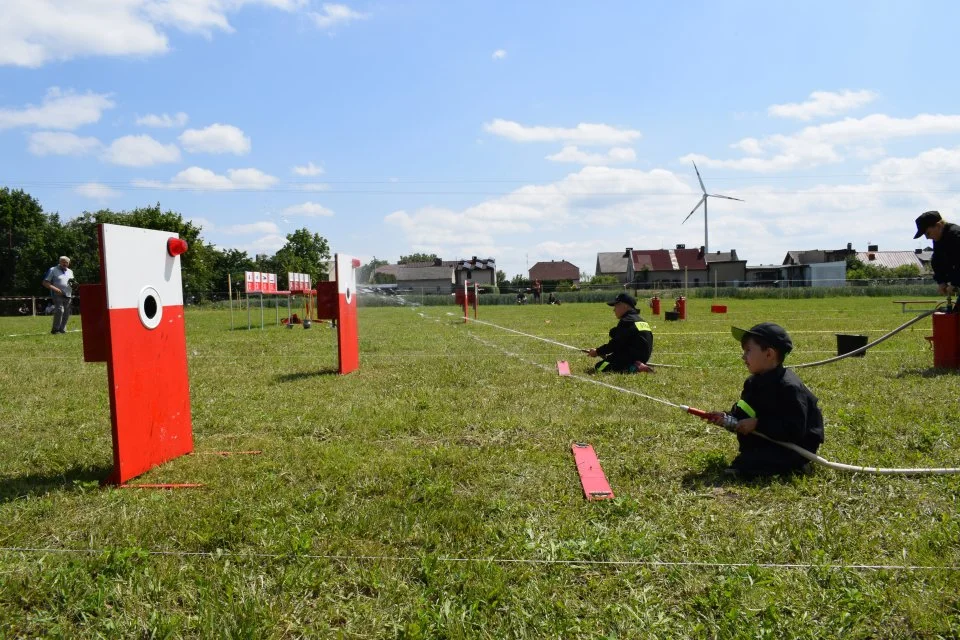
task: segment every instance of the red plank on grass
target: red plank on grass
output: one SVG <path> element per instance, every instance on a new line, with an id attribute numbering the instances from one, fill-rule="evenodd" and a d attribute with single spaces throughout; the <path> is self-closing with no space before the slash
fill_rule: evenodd
<path id="1" fill-rule="evenodd" d="M 570 376 L 571 373 L 568 361 L 557 361 L 557 368 L 560 376 Z"/>
<path id="2" fill-rule="evenodd" d="M 573 443 L 572 448 L 585 496 L 587 500 L 597 500 L 614 499 L 614 494 L 604 474 L 592 445 L 583 443 Z"/>

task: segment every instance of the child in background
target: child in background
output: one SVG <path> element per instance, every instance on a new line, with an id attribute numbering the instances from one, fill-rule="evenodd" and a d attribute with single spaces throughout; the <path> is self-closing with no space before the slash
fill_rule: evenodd
<path id="1" fill-rule="evenodd" d="M 739 445 L 739 453 L 725 473 L 749 477 L 788 473 L 803 470 L 809 461 L 794 451 L 752 434 L 755 431 L 776 440 L 795 444 L 813 453 L 824 440 L 823 420 L 816 398 L 793 371 L 784 368 L 783 361 L 793 348 L 792 340 L 784 329 L 777 324 L 765 322 L 746 330 L 731 327 L 733 336 L 740 341 L 743 352 L 742 358 L 751 375 L 745 381 L 740 399 L 729 413 L 739 420 L 735 428 Z M 722 425 L 723 414 L 716 414 L 709 421 Z"/>
<path id="2" fill-rule="evenodd" d="M 636 300 L 627 293 L 620 293 L 608 305 L 612 306 L 619 323 L 609 331 L 610 341 L 603 345 L 586 351 L 588 355 L 604 358 L 594 366 L 596 371 L 611 372 L 653 372 L 652 368 L 646 364 L 652 354 L 653 344 L 653 335 L 649 324 L 642 320 L 636 308 Z"/>

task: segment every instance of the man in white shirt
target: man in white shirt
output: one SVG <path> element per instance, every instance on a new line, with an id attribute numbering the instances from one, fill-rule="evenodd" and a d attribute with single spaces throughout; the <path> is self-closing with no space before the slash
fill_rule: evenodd
<path id="1" fill-rule="evenodd" d="M 42 285 L 51 291 L 52 301 L 54 309 L 53 314 L 53 322 L 51 334 L 63 334 L 69 318 L 72 292 L 71 282 L 74 278 L 74 274 L 70 268 L 70 257 L 60 256 L 58 265 L 50 268 L 44 277 Z"/>

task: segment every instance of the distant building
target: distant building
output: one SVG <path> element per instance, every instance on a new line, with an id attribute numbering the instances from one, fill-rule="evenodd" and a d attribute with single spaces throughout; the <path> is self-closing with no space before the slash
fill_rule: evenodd
<path id="1" fill-rule="evenodd" d="M 564 260 L 558 261 L 552 260 L 548 262 L 542 261 L 537 263 L 529 269 L 529 278 L 531 282 L 538 280 L 543 284 L 552 283 L 556 283 L 562 281 L 568 281 L 574 284 L 579 284 L 580 278 L 580 272 L 577 266 Z"/>
<path id="2" fill-rule="evenodd" d="M 455 263 L 450 262 L 436 261 L 440 263 L 429 266 L 398 265 L 396 272 L 397 284 L 397 290 L 407 290 L 411 289 L 416 292 L 446 294 L 451 293 L 455 280 L 454 271 Z"/>
<path id="3" fill-rule="evenodd" d="M 715 252 L 704 255 L 708 270 L 708 284 L 716 283 L 722 285 L 736 285 L 746 280 L 746 261 L 738 258 L 735 248 L 728 252 Z"/>
<path id="4" fill-rule="evenodd" d="M 468 260 L 446 261 L 439 258 L 433 261 L 392 264 L 378 267 L 375 272 L 395 276 L 398 290 L 412 289 L 417 292 L 446 294 L 452 292 L 454 286 L 468 280 L 483 285 L 496 285 L 496 264 L 493 258 L 479 259 L 475 256 Z"/>
<path id="5" fill-rule="evenodd" d="M 630 253 L 633 248 L 627 248 L 625 252 L 603 252 L 597 254 L 597 260 L 595 276 L 615 276 L 620 283 L 625 283 L 629 281 L 628 276 L 628 271 L 630 260 Z"/>
<path id="6" fill-rule="evenodd" d="M 815 263 L 784 265 L 766 265 L 746 266 L 746 282 L 753 286 L 764 286 L 784 288 L 797 287 L 829 287 L 846 286 L 846 260 L 821 263 Z"/>
<path id="7" fill-rule="evenodd" d="M 687 249 L 683 244 L 678 244 L 675 249 L 635 250 L 627 247 L 626 253 L 630 256 L 626 281 L 642 286 L 702 286 L 708 282 L 708 268 L 702 252 L 698 249 Z"/>
<path id="8" fill-rule="evenodd" d="M 455 284 L 459 285 L 466 281 L 475 282 L 481 285 L 496 285 L 496 264 L 494 258 L 478 259 L 475 255 L 469 260 L 457 260 L 455 270 Z"/>
<path id="9" fill-rule="evenodd" d="M 879 251 L 878 245 L 869 245 L 867 251 L 863 252 L 858 252 L 855 254 L 857 259 L 864 264 L 883 267 L 891 269 L 906 265 L 918 267 L 921 273 L 928 271 L 929 261 L 929 257 L 925 262 L 922 258 L 923 254 L 923 250 L 904 251 Z M 932 256 L 932 249 L 929 254 Z"/>
<path id="10" fill-rule="evenodd" d="M 784 265 L 795 265 L 812 264 L 832 262 L 845 262 L 848 257 L 857 253 L 852 247 L 852 243 L 848 243 L 846 249 L 828 250 L 824 250 L 818 249 L 814 250 L 788 251 L 782 263 Z"/>

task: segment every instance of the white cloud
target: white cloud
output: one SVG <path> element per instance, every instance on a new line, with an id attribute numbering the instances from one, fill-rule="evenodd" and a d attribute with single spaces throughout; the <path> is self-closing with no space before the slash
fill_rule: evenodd
<path id="1" fill-rule="evenodd" d="M 216 123 L 203 129 L 187 129 L 177 138 L 186 151 L 193 153 L 232 153 L 236 155 L 243 155 L 250 152 L 251 142 L 241 129 L 234 126 Z"/>
<path id="2" fill-rule="evenodd" d="M 99 121 L 104 110 L 113 108 L 115 104 L 107 94 L 98 94 L 90 92 L 80 95 L 71 90 L 64 91 L 57 87 L 51 87 L 47 91 L 39 106 L 29 105 L 20 109 L 0 108 L 0 130 L 24 126 L 32 126 L 49 129 L 63 129 L 70 130 Z"/>
<path id="3" fill-rule="evenodd" d="M 128 135 L 115 140 L 104 151 L 101 159 L 112 164 L 137 167 L 150 166 L 156 164 L 178 162 L 180 158 L 180 150 L 175 144 L 163 144 L 148 135 Z"/>
<path id="4" fill-rule="evenodd" d="M 330 29 L 339 25 L 346 25 L 357 20 L 363 20 L 369 18 L 369 14 L 358 12 L 343 4 L 334 4 L 328 3 L 322 5 L 322 12 L 310 12 L 310 16 L 314 21 L 317 27 L 321 29 Z"/>
<path id="5" fill-rule="evenodd" d="M 573 145 L 564 146 L 560 152 L 545 157 L 548 161 L 574 163 L 578 164 L 599 166 L 630 162 L 634 162 L 636 158 L 635 152 L 632 148 L 624 147 L 613 147 L 604 154 L 586 152 Z"/>
<path id="6" fill-rule="evenodd" d="M 871 180 L 887 185 L 908 186 L 916 190 L 928 192 L 943 184 L 945 179 L 960 174 L 960 147 L 949 149 L 939 147 L 922 152 L 912 158 L 887 158 L 870 167 L 867 172 Z"/>
<path id="7" fill-rule="evenodd" d="M 874 92 L 867 90 L 852 91 L 845 90 L 838 93 L 834 92 L 816 91 L 811 93 L 808 100 L 802 103 L 793 103 L 773 105 L 768 108 L 769 115 L 779 117 L 796 119 L 807 121 L 817 117 L 835 116 L 861 107 L 874 101 L 879 96 Z"/>
<path id="8" fill-rule="evenodd" d="M 96 137 L 81 137 L 69 132 L 58 132 L 42 131 L 33 133 L 29 137 L 28 151 L 35 156 L 60 155 L 67 155 L 80 156 L 95 152 L 102 145 Z"/>
<path id="9" fill-rule="evenodd" d="M 83 55 L 148 55 L 166 52 L 168 48 L 167 37 L 142 15 L 143 2 L 136 0 L 111 1 L 95 0 L 5 0 L 3 4 L 3 18 L 0 22 L 0 65 L 38 67 L 52 60 L 64 60 Z"/>
<path id="10" fill-rule="evenodd" d="M 3 18 L 0 22 L 0 65 L 37 67 L 54 60 L 66 60 L 81 56 L 146 56 L 166 53 L 170 48 L 163 27 L 168 26 L 210 37 L 213 31 L 233 32 L 226 14 L 238 11 L 247 5 L 260 5 L 290 12 L 306 5 L 306 0 L 3 0 Z"/>
<path id="11" fill-rule="evenodd" d="M 296 174 L 302 176 L 316 176 L 324 173 L 323 167 L 317 166 L 310 162 L 303 166 L 294 166 L 292 171 Z"/>
<path id="12" fill-rule="evenodd" d="M 297 215 L 313 217 L 327 217 L 335 215 L 333 211 L 317 203 L 310 201 L 300 204 L 291 206 L 282 210 L 282 213 L 289 215 Z"/>
<path id="13" fill-rule="evenodd" d="M 280 229 L 275 223 L 267 221 L 263 221 L 254 223 L 233 225 L 220 229 L 224 233 L 234 235 L 265 234 L 280 234 Z"/>
<path id="14" fill-rule="evenodd" d="M 78 194 L 85 197 L 98 200 L 105 200 L 117 197 L 120 193 L 108 186 L 100 183 L 92 182 L 80 185 L 73 190 Z"/>
<path id="15" fill-rule="evenodd" d="M 217 227 L 214 222 L 206 218 L 202 217 L 197 217 L 193 216 L 188 218 L 188 221 L 192 223 L 195 227 L 201 227 L 205 231 L 209 232 L 215 230 Z"/>
<path id="16" fill-rule="evenodd" d="M 498 49 L 492 53 L 492 59 L 497 60 L 504 60 L 507 56 L 507 51 L 504 49 Z"/>
<path id="17" fill-rule="evenodd" d="M 278 179 L 257 169 L 250 168 L 244 169 L 230 169 L 227 173 L 235 188 L 242 189 L 266 189 L 277 183 Z"/>
<path id="18" fill-rule="evenodd" d="M 543 185 L 527 185 L 500 197 L 485 201 L 460 211 L 430 206 L 411 212 L 395 211 L 385 217 L 385 223 L 398 227 L 414 247 L 430 246 L 453 249 L 474 244 L 489 246 L 495 245 L 497 237 L 525 234 L 535 230 L 541 233 L 554 232 L 562 228 L 585 225 L 591 228 L 622 226 L 625 221 L 677 225 L 682 218 L 668 220 L 667 215 L 679 216 L 684 205 L 677 206 L 670 195 L 681 194 L 694 197 L 691 188 L 669 171 L 658 169 L 647 172 L 630 169 L 616 169 L 605 167 L 586 167 L 557 182 Z"/>
<path id="19" fill-rule="evenodd" d="M 159 115 L 155 114 L 150 114 L 136 119 L 136 125 L 159 128 L 177 128 L 185 126 L 188 120 L 188 115 L 183 112 L 179 112 L 171 116 L 165 113 Z"/>
<path id="20" fill-rule="evenodd" d="M 791 135 L 776 134 L 759 139 L 747 137 L 731 146 L 751 154 L 751 157 L 722 160 L 699 154 L 689 154 L 680 158 L 684 162 L 692 160 L 706 167 L 766 172 L 806 168 L 843 161 L 848 155 L 861 156 L 865 153 L 875 156 L 883 141 L 934 135 L 960 134 L 960 115 L 922 114 L 909 118 L 895 118 L 880 113 L 860 118 L 849 118 L 829 123 L 807 127 Z"/>
<path id="21" fill-rule="evenodd" d="M 626 144 L 641 138 L 641 132 L 629 129 L 620 129 L 604 124 L 580 123 L 574 128 L 551 127 L 541 126 L 526 126 L 516 122 L 497 119 L 484 125 L 484 129 L 488 132 L 518 142 L 561 142 L 586 145 L 603 146 Z"/>
<path id="22" fill-rule="evenodd" d="M 269 234 L 256 239 L 251 242 L 231 247 L 246 252 L 251 255 L 264 254 L 272 254 L 286 245 L 287 241 L 284 235 L 276 234 Z"/>
<path id="23" fill-rule="evenodd" d="M 671 248 L 679 242 L 695 248 L 703 243 L 702 217 L 679 226 L 701 194 L 691 167 L 687 165 L 678 174 L 662 169 L 646 171 L 619 167 L 586 167 L 552 183 L 530 184 L 461 208 L 430 206 L 384 212 L 392 245 L 405 243 L 407 251 L 433 251 L 446 258 L 480 255 L 496 257 L 498 267 L 510 275 L 524 272 L 538 260 L 566 259 L 592 275 L 598 251 L 621 251 L 627 246 L 646 249 Z M 928 149 L 913 155 L 864 164 L 861 177 L 842 183 L 839 176 L 808 186 L 744 177 L 735 183 L 716 184 L 708 172 L 703 175 L 708 187 L 747 202 L 714 201 L 710 203 L 710 250 L 734 250 L 750 264 L 780 264 L 787 250 L 841 248 L 849 242 L 861 249 L 876 242 L 882 249 L 909 250 L 929 243 L 913 240 L 914 218 L 923 210 L 938 209 L 951 221 L 960 217 L 960 144 Z"/>
<path id="24" fill-rule="evenodd" d="M 226 191 L 238 189 L 251 190 L 262 190 L 267 189 L 277 183 L 278 179 L 257 169 L 229 169 L 226 176 L 218 174 L 208 169 L 193 166 L 178 173 L 168 182 L 164 182 L 149 180 L 133 180 L 134 185 L 143 188 L 178 190 L 215 191 Z"/>

